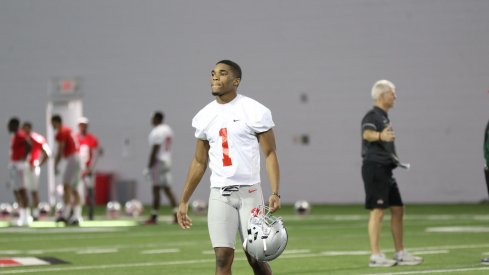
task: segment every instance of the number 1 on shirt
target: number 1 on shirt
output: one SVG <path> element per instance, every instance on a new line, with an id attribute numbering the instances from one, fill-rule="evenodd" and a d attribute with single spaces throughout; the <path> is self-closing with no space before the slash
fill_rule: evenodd
<path id="1" fill-rule="evenodd" d="M 221 128 L 219 132 L 219 134 L 222 139 L 223 162 L 223 166 L 230 166 L 232 165 L 232 161 L 229 155 L 229 148 L 227 134 L 227 128 Z"/>

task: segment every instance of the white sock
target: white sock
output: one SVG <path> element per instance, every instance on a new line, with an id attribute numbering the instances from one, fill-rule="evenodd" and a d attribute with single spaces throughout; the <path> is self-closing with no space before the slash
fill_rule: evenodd
<path id="1" fill-rule="evenodd" d="M 29 221 L 31 218 L 31 212 L 30 208 L 26 208 L 25 211 L 25 217 L 24 219 L 25 223 L 29 223 Z"/>
<path id="2" fill-rule="evenodd" d="M 371 254 L 371 258 L 383 258 L 386 256 L 382 253 L 377 253 L 379 254 Z"/>
<path id="3" fill-rule="evenodd" d="M 395 253 L 396 258 L 397 257 L 403 256 L 404 252 L 404 250 L 401 250 Z"/>
<path id="4" fill-rule="evenodd" d="M 74 218 L 78 220 L 82 218 L 82 206 L 80 205 L 76 205 L 74 208 Z"/>
<path id="5" fill-rule="evenodd" d="M 20 221 L 24 221 L 26 218 L 26 209 L 24 208 L 19 208 L 19 219 Z"/>
<path id="6" fill-rule="evenodd" d="M 68 219 L 70 215 L 71 211 L 71 206 L 67 205 L 65 205 L 63 211 L 62 216 L 63 218 Z"/>

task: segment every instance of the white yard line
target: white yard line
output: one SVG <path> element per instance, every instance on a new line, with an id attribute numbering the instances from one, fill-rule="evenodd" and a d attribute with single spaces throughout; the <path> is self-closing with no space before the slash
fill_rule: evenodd
<path id="1" fill-rule="evenodd" d="M 287 249 L 283 251 L 283 255 L 292 254 L 304 254 L 311 253 L 310 249 L 306 249 L 288 250 Z"/>
<path id="2" fill-rule="evenodd" d="M 125 227 L 65 227 L 55 228 L 57 227 L 49 228 L 40 228 L 18 227 L 11 227 L 5 228 L 0 230 L 0 233 L 12 233 L 19 234 L 17 233 L 27 234 L 33 234 L 37 235 L 42 234 L 49 234 L 70 233 L 106 233 L 121 232 L 125 232 L 129 230 Z"/>
<path id="3" fill-rule="evenodd" d="M 172 253 L 176 253 L 180 252 L 180 249 L 175 248 L 171 248 L 169 249 L 165 249 L 153 250 L 149 250 L 141 251 L 141 254 L 163 254 Z"/>
<path id="4" fill-rule="evenodd" d="M 119 250 L 116 248 L 94 248 L 90 249 L 84 249 L 76 252 L 76 254 L 84 255 L 85 254 L 100 254 L 117 253 Z"/>
<path id="5" fill-rule="evenodd" d="M 202 251 L 202 254 L 205 255 L 214 255 L 215 253 L 215 251 L 213 250 L 206 250 Z"/>
<path id="6" fill-rule="evenodd" d="M 373 273 L 363 274 L 366 275 L 389 275 L 420 274 L 441 273 L 456 273 L 478 271 L 489 270 L 489 267 L 474 267 L 470 268 L 464 268 L 446 269 L 442 269 L 424 270 L 410 271 L 406 271 L 387 273 Z"/>
<path id="7" fill-rule="evenodd" d="M 424 232 L 445 233 L 485 233 L 489 232 L 489 227 L 485 226 L 443 226 L 445 227 L 440 226 L 438 227 L 427 227 Z"/>
<path id="8" fill-rule="evenodd" d="M 407 214 L 405 216 L 405 220 L 417 220 L 438 221 L 461 220 L 478 220 L 482 221 L 489 220 L 489 215 L 479 215 L 481 214 L 473 215 L 469 215 L 465 214 L 455 215 L 450 214 L 442 215 L 431 215 L 415 214 L 411 215 Z M 286 220 L 292 220 L 297 221 L 310 219 L 319 220 L 347 221 L 357 221 L 368 220 L 368 215 L 349 214 L 345 215 L 316 215 L 312 214 L 312 215 L 301 216 L 297 215 L 280 215 Z M 387 213 L 384 218 L 386 217 L 390 217 L 390 214 Z"/>
<path id="9" fill-rule="evenodd" d="M 104 247 L 76 247 L 58 248 L 39 250 L 0 250 L 0 255 L 22 255 L 26 254 L 33 255 L 31 254 L 37 255 L 42 254 L 55 253 L 64 252 L 62 253 L 70 252 L 77 253 L 78 251 L 93 250 L 112 250 L 116 249 L 117 250 L 129 248 L 135 249 L 154 248 L 163 249 L 167 249 L 162 247 L 173 245 L 177 246 L 184 246 L 193 245 L 197 242 L 186 242 L 170 243 L 160 242 L 162 243 L 142 244 L 119 245 Z"/>
<path id="10" fill-rule="evenodd" d="M 370 251 L 323 251 L 325 252 L 321 252 L 320 255 L 325 256 L 339 256 L 358 255 L 370 255 Z"/>
<path id="11" fill-rule="evenodd" d="M 157 266 L 178 265 L 183 265 L 194 264 L 207 263 L 214 262 L 214 259 L 202 259 L 200 260 L 174 261 L 162 262 L 135 263 L 129 264 L 122 264 L 100 265 L 80 266 L 58 267 L 54 267 L 38 269 L 18 269 L 12 270 L 0 271 L 0 274 L 19 274 L 26 273 L 49 272 L 62 272 L 82 270 L 90 270 L 111 269 L 122 268 L 145 267 Z"/>
<path id="12" fill-rule="evenodd" d="M 422 255 L 439 254 L 446 254 L 450 252 L 449 250 L 413 250 L 412 252 L 417 255 Z"/>

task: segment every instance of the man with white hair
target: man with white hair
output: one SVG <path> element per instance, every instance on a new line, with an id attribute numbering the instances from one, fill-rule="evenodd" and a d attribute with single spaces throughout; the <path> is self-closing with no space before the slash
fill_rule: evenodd
<path id="1" fill-rule="evenodd" d="M 404 250 L 403 239 L 403 221 L 404 211 L 403 202 L 395 179 L 391 171 L 401 164 L 396 154 L 394 141 L 396 137 L 387 113 L 394 105 L 396 98 L 395 85 L 387 80 L 379 80 L 374 85 L 371 92 L 374 103 L 374 107 L 362 118 L 362 176 L 366 193 L 365 208 L 370 210 L 368 229 L 371 251 L 369 266 L 374 267 L 387 267 L 397 265 L 416 265 L 422 263 L 422 258 L 413 255 Z M 391 216 L 391 229 L 396 253 L 393 260 L 387 259 L 380 249 L 380 235 L 384 213 L 386 208 L 390 208 Z"/>

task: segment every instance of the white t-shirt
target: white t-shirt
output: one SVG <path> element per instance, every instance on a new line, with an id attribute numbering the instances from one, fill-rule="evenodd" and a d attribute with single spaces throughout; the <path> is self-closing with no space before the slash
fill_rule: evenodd
<path id="1" fill-rule="evenodd" d="M 212 172 L 210 179 L 211 183 L 211 187 L 221 187 L 233 185 L 252 185 L 260 182 L 260 151 L 257 134 L 268 131 L 275 126 L 270 110 L 258 102 L 248 97 L 238 94 L 237 97 L 227 104 L 220 104 L 215 101 L 212 102 L 199 111 L 192 121 L 192 126 L 196 129 L 195 136 L 196 138 L 208 141 L 210 146 L 209 153 L 209 166 Z"/>
<path id="2" fill-rule="evenodd" d="M 171 129 L 168 125 L 164 124 L 159 124 L 153 128 L 149 135 L 149 144 L 152 148 L 153 145 L 160 145 L 159 150 L 157 153 L 157 159 L 164 162 L 169 165 L 171 165 L 171 147 L 172 143 L 173 133 Z"/>

